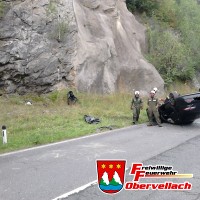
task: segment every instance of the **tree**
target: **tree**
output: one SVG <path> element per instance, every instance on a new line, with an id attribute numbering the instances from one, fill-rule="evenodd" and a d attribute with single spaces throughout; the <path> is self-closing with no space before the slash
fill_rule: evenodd
<path id="1" fill-rule="evenodd" d="M 151 61 L 165 80 L 166 84 L 171 84 L 174 80 L 179 79 L 184 80 L 184 81 L 192 78 L 194 74 L 194 69 L 191 62 L 190 57 L 190 52 L 186 46 L 182 43 L 181 42 L 178 34 L 176 34 L 172 31 L 160 30 L 159 32 L 155 31 L 151 32 L 151 42 L 150 55 L 149 57 Z"/>
<path id="2" fill-rule="evenodd" d="M 147 15 L 151 16 L 158 7 L 159 5 L 159 1 L 157 0 L 126 0 L 126 3 L 128 8 L 132 13 L 136 11 L 137 11 L 141 13 L 145 12 Z"/>

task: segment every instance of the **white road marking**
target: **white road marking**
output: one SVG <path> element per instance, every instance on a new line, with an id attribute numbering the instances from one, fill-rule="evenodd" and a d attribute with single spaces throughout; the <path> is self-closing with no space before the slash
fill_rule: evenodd
<path id="1" fill-rule="evenodd" d="M 17 154 L 29 151 L 40 149 L 48 147 L 55 146 L 61 144 L 67 143 L 80 140 L 82 139 L 86 139 L 91 137 L 95 137 L 101 135 L 107 134 L 110 133 L 110 134 L 113 133 L 119 132 L 119 131 L 128 129 L 134 126 L 128 126 L 130 127 L 126 127 L 118 129 L 113 130 L 100 133 L 96 133 L 91 135 L 81 137 L 67 140 L 59 142 L 49 144 L 36 147 L 28 148 L 29 149 L 20 150 L 12 152 L 1 154 L 0 153 L 0 157 L 1 157 Z"/>
<path id="2" fill-rule="evenodd" d="M 20 170 L 20 168 L 12 168 L 12 170 Z"/>
<path id="3" fill-rule="evenodd" d="M 54 158 L 59 158 L 59 153 L 57 153 Z"/>
<path id="4" fill-rule="evenodd" d="M 98 181 L 96 180 L 94 181 L 93 181 L 80 187 L 73 190 L 58 197 L 57 197 L 54 199 L 52 200 L 61 200 L 70 196 L 74 194 L 80 193 L 79 192 L 84 190 L 91 186 L 96 185 Z M 126 172 L 129 168 L 126 168 L 125 171 Z"/>
<path id="5" fill-rule="evenodd" d="M 76 190 L 73 190 L 58 197 L 57 197 L 54 199 L 52 200 L 59 200 L 69 197 L 69 196 L 80 192 L 81 191 L 85 190 L 87 188 L 96 184 L 97 184 L 97 180 L 93 181 L 87 184 L 75 189 Z"/>

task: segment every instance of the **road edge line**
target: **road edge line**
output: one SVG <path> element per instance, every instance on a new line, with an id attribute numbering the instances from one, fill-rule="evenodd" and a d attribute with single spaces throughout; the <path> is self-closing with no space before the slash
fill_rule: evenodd
<path id="1" fill-rule="evenodd" d="M 25 152 L 34 150 L 41 149 L 48 147 L 55 146 L 57 145 L 66 143 L 88 138 L 102 135 L 110 133 L 110 134 L 113 133 L 123 130 L 129 129 L 140 125 L 142 125 L 144 124 L 140 124 L 135 126 L 130 126 L 117 129 L 103 132 L 99 133 L 93 133 L 89 135 L 87 135 L 80 137 L 66 140 L 58 142 L 56 142 L 52 143 L 39 146 L 29 148 L 15 151 L 10 152 L 6 153 L 0 154 L 0 157 L 2 157 L 16 154 Z"/>
<path id="2" fill-rule="evenodd" d="M 51 199 L 54 200 L 63 200 L 61 199 L 66 198 L 72 195 L 80 192 L 88 188 L 89 187 L 90 187 L 97 184 L 97 180 L 93 181 L 87 184 L 77 188 L 71 191 L 60 196 L 55 198 L 56 199 Z"/>
<path id="3" fill-rule="evenodd" d="M 74 194 L 77 194 L 82 191 L 88 188 L 89 187 L 90 187 L 97 184 L 98 181 L 96 180 L 91 182 L 90 182 L 73 190 L 64 194 L 60 196 L 55 198 L 56 199 L 51 199 L 54 200 L 63 200 L 61 199 L 66 198 Z M 125 175 L 128 169 L 129 170 L 130 167 L 126 167 L 125 171 Z"/>

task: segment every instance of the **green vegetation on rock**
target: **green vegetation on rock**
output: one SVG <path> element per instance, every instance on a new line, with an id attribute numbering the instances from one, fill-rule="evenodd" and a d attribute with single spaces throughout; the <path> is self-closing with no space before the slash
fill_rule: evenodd
<path id="1" fill-rule="evenodd" d="M 50 33 L 50 38 L 55 39 L 59 42 L 63 42 L 67 34 L 69 29 L 69 25 L 68 20 L 60 17 L 58 3 L 56 0 L 50 0 L 46 10 L 47 15 L 49 18 L 56 19 L 56 23 L 55 23 L 53 28 L 51 32 Z"/>
<path id="2" fill-rule="evenodd" d="M 57 5 L 55 0 L 50 0 L 48 5 L 47 8 L 47 15 L 53 15 L 57 14 Z"/>

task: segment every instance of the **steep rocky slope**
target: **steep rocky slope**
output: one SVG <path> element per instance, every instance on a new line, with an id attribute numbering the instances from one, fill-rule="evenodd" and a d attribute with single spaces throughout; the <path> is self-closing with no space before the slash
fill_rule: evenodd
<path id="1" fill-rule="evenodd" d="M 163 89 L 163 80 L 153 66 L 144 59 L 141 49 L 145 47 L 145 29 L 127 9 L 124 0 L 26 0 L 18 1 L 8 1 L 6 4 L 6 11 L 3 17 L 0 21 L 0 85 L 9 93 L 16 92 L 20 93 L 33 92 L 48 92 L 58 88 L 73 86 L 78 88 L 78 90 L 87 92 L 108 93 L 117 91 L 137 89 L 148 91 L 155 86 Z"/>
<path id="2" fill-rule="evenodd" d="M 27 0 L 23 1 L 13 1 L 12 4 L 8 3 L 6 7 L 9 8 L 6 14 L 0 24 L 0 38 L 1 42 L 0 47 L 0 78 L 2 83 L 7 92 L 14 92 L 16 91 L 20 93 L 29 92 L 47 92 L 59 87 L 73 85 L 74 83 L 75 72 L 73 62 L 76 55 L 76 42 L 77 28 L 73 8 L 73 1 L 60 0 L 55 2 L 47 0 Z"/>

